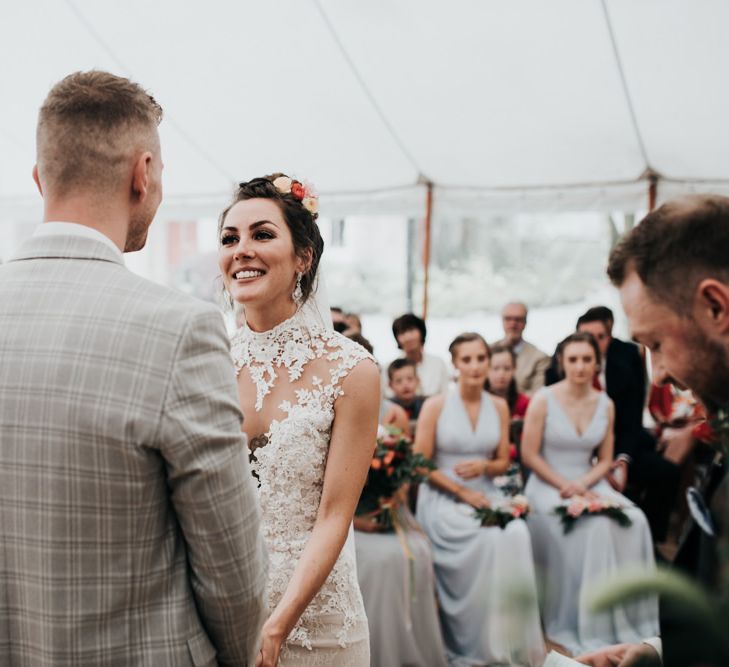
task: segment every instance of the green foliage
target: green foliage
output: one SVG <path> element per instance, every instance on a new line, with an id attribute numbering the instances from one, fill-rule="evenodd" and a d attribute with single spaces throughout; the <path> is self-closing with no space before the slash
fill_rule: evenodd
<path id="1" fill-rule="evenodd" d="M 435 467 L 432 461 L 421 454 L 413 452 L 412 441 L 398 429 L 390 428 L 385 436 L 379 437 L 363 491 L 360 497 L 356 511 L 357 516 L 379 510 L 377 520 L 383 528 L 388 529 L 392 527 L 390 508 L 393 502 L 393 497 L 404 484 L 422 482 Z"/>

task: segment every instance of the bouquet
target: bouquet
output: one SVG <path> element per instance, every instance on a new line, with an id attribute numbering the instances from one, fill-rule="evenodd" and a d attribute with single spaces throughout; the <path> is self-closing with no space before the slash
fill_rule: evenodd
<path id="1" fill-rule="evenodd" d="M 574 529 L 575 524 L 580 517 L 601 515 L 606 516 L 614 520 L 622 527 L 629 527 L 632 523 L 631 519 L 626 515 L 621 505 L 614 501 L 599 497 L 590 499 L 580 496 L 574 496 L 568 505 L 557 506 L 554 511 L 560 518 L 566 535 Z"/>
<path id="2" fill-rule="evenodd" d="M 521 493 L 524 487 L 520 464 L 512 462 L 504 475 L 496 476 L 493 480 L 494 485 L 498 488 L 500 492 L 507 496 L 515 496 Z"/>
<path id="3" fill-rule="evenodd" d="M 393 512 L 397 505 L 396 494 L 404 484 L 419 482 L 426 479 L 435 466 L 432 461 L 421 454 L 414 453 L 412 449 L 412 440 L 406 436 L 398 429 L 390 427 L 382 427 L 378 433 L 377 443 L 364 488 L 359 500 L 356 515 L 375 513 L 376 520 L 382 530 L 391 530 L 393 526 Z"/>
<path id="4" fill-rule="evenodd" d="M 481 508 L 475 510 L 475 517 L 481 521 L 481 525 L 485 527 L 498 526 L 503 529 L 509 523 L 515 519 L 522 518 L 526 518 L 529 512 L 529 503 L 527 498 L 523 495 L 517 495 L 502 499 L 496 502 L 489 507 Z"/>

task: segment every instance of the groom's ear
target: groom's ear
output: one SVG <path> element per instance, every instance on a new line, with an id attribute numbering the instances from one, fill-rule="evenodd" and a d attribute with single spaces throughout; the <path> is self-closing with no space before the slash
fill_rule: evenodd
<path id="1" fill-rule="evenodd" d="M 148 192 L 150 180 L 150 171 L 153 157 L 151 152 L 147 151 L 140 155 L 134 164 L 132 175 L 132 193 L 138 201 L 143 201 L 146 197 Z"/>

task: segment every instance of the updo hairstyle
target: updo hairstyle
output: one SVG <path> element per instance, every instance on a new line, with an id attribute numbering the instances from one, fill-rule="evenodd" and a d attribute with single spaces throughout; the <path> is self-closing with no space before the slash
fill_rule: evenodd
<path id="1" fill-rule="evenodd" d="M 318 267 L 324 247 L 324 243 L 317 224 L 318 213 L 311 213 L 304 206 L 301 200 L 296 198 L 291 192 L 284 194 L 273 185 L 273 181 L 280 177 L 288 177 L 281 172 L 262 177 L 258 177 L 246 182 L 241 182 L 235 190 L 232 201 L 220 214 L 218 225 L 218 236 L 220 237 L 227 214 L 236 203 L 246 200 L 260 198 L 274 201 L 281 211 L 292 237 L 293 244 L 296 256 L 310 262 L 308 269 L 301 275 L 301 286 L 303 302 L 307 300 L 315 287 L 314 283 Z"/>

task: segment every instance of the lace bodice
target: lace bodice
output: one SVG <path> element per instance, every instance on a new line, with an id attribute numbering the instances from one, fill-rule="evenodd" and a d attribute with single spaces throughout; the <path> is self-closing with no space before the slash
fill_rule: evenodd
<path id="1" fill-rule="evenodd" d="M 268 427 L 264 435 L 253 440 L 265 443 L 251 451 L 251 466 L 258 479 L 263 518 L 263 529 L 269 553 L 269 602 L 272 609 L 278 604 L 312 531 L 319 507 L 334 415 L 335 401 L 343 394 L 342 383 L 350 371 L 364 359 L 375 360 L 362 347 L 338 333 L 306 320 L 298 314 L 267 332 L 257 333 L 244 326 L 231 339 L 231 353 L 241 382 L 248 380 L 255 389 L 255 418 Z M 350 630 L 367 622 L 357 580 L 351 534 L 329 577 L 303 614 L 288 640 L 309 647 L 319 645 L 328 638 L 322 636 L 335 628 L 335 641 L 341 646 L 352 640 Z"/>

